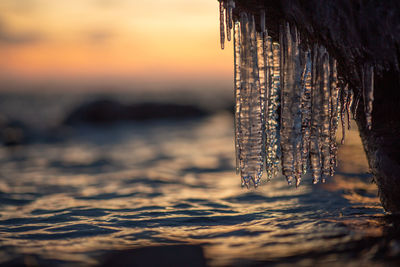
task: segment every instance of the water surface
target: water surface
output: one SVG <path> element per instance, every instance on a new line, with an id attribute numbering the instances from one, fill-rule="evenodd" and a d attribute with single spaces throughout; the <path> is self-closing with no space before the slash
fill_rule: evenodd
<path id="1" fill-rule="evenodd" d="M 234 172 L 233 117 L 228 113 L 220 112 L 207 118 L 177 122 L 168 121 L 122 124 L 104 127 L 81 127 L 72 129 L 63 141 L 52 143 L 41 142 L 13 148 L 0 147 L 0 263 L 7 265 L 14 262 L 23 262 L 27 265 L 54 266 L 84 266 L 102 264 L 103 256 L 111 251 L 158 245 L 188 244 L 201 246 L 209 266 L 282 264 L 311 265 L 315 264 L 360 265 L 396 265 L 400 250 L 400 245 L 391 219 L 384 214 L 377 195 L 376 187 L 372 182 L 357 131 L 349 132 L 345 145 L 339 149 L 339 166 L 337 174 L 325 184 L 311 185 L 311 177 L 305 178 L 299 188 L 288 186 L 283 177 L 279 176 L 256 189 L 241 189 L 240 179 Z"/>

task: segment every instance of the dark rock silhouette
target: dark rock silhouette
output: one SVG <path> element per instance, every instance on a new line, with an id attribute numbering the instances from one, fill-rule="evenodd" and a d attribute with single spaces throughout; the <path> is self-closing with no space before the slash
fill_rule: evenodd
<path id="1" fill-rule="evenodd" d="M 278 31 L 280 23 L 288 22 L 296 25 L 301 34 L 303 41 L 310 44 L 317 43 L 324 45 L 327 49 L 338 61 L 338 73 L 354 90 L 356 97 L 360 96 L 360 103 L 355 113 L 356 119 L 372 173 L 379 189 L 379 195 L 384 208 L 389 211 L 396 213 L 400 212 L 400 97 L 400 1 L 394 0 L 377 1 L 359 0 L 350 1 L 344 0 L 325 1 L 315 0 L 302 1 L 296 0 L 237 0 L 235 13 L 236 17 L 242 9 L 253 11 L 259 21 L 259 10 L 264 7 L 267 11 L 266 23 L 269 33 L 278 42 Z M 367 130 L 365 117 L 361 83 L 362 70 L 366 64 L 374 64 L 375 74 L 375 86 L 372 119 L 372 130 Z"/>
<path id="2" fill-rule="evenodd" d="M 17 120 L 12 120 L 2 115 L 0 115 L 0 141 L 3 145 L 7 146 L 11 146 L 22 145 L 28 143 L 32 134 L 31 132 L 25 124 Z"/>
<path id="3" fill-rule="evenodd" d="M 0 145 L 11 147 L 29 145 L 35 143 L 52 143 L 61 141 L 65 139 L 68 135 L 68 129 L 63 129 L 66 127 L 61 127 L 41 129 L 35 128 L 19 120 L 10 118 L 0 114 Z"/>
<path id="4" fill-rule="evenodd" d="M 206 111 L 194 106 L 188 105 L 161 103 L 145 103 L 125 105 L 116 101 L 108 100 L 99 100 L 83 104 L 70 113 L 63 122 L 67 125 L 88 124 L 92 124 L 97 125 L 114 123 L 120 121 L 139 121 L 156 120 L 169 119 L 176 120 L 181 119 L 196 118 L 205 116 L 208 114 Z"/>

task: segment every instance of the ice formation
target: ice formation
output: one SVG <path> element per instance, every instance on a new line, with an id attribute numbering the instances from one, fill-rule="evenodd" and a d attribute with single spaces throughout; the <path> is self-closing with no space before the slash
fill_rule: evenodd
<path id="1" fill-rule="evenodd" d="M 224 48 L 225 34 L 229 42 L 233 30 L 234 53 L 235 119 L 236 170 L 241 176 L 243 186 L 258 186 L 264 170 L 268 179 L 274 176 L 280 167 L 289 184 L 293 182 L 298 186 L 303 175 L 309 170 L 315 184 L 334 174 L 337 150 L 336 137 L 339 119 L 341 119 L 343 131 L 342 142 L 344 141 L 345 122 L 350 128 L 350 112 L 353 101 L 353 94 L 348 85 L 339 80 L 337 73 L 336 60 L 330 56 L 325 47 L 318 44 L 312 45 L 302 42 L 301 36 L 295 26 L 287 22 L 280 25 L 279 34 L 279 42 L 274 42 L 268 34 L 265 23 L 268 13 L 262 9 L 256 14 L 241 9 L 234 14 L 235 0 L 219 0 L 221 47 Z M 368 129 L 372 126 L 371 118 L 373 95 L 374 71 L 372 65 L 367 65 L 363 67 L 362 78 L 365 114 Z"/>

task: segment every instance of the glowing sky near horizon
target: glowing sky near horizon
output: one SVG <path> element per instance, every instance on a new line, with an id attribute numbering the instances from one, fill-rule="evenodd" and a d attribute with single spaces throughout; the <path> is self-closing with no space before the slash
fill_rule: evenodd
<path id="1" fill-rule="evenodd" d="M 218 5 L 216 0 L 155 0 L 149 1 L 121 0 L 0 0 L 0 59 L 1 79 L 34 81 L 41 80 L 88 80 L 92 79 L 129 80 L 144 82 L 156 82 L 205 81 L 209 80 L 230 81 L 232 76 L 232 56 L 230 44 L 224 52 L 220 50 L 219 42 Z"/>

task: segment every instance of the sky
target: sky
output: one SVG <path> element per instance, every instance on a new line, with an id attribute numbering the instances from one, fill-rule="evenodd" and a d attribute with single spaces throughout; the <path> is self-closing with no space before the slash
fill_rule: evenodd
<path id="1" fill-rule="evenodd" d="M 106 84 L 110 87 L 120 88 L 133 84 L 150 87 L 165 87 L 175 85 L 187 86 L 191 84 L 206 85 L 218 84 L 224 86 L 231 86 L 233 74 L 233 64 L 232 47 L 230 43 L 224 50 L 220 50 L 219 37 L 218 4 L 216 0 L 155 0 L 149 1 L 127 0 L 0 0 L 0 77 L 1 89 L 5 90 L 7 84 L 22 85 L 25 89 L 47 83 L 59 88 L 66 84 L 84 85 L 88 88 Z"/>

